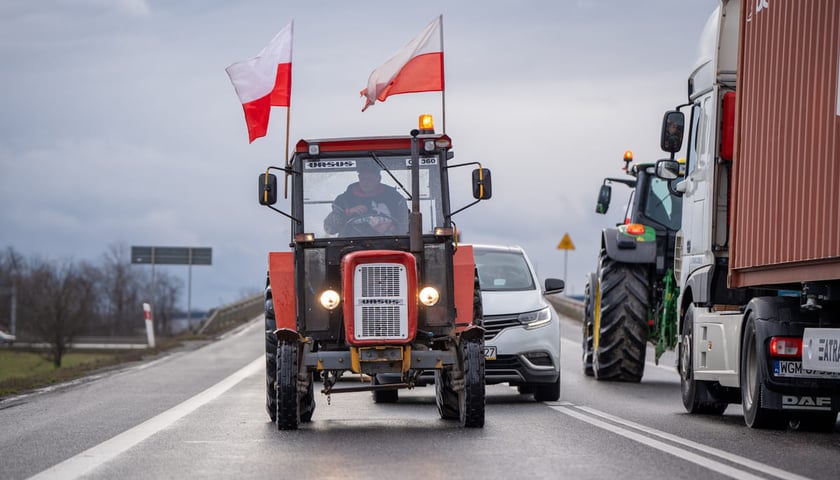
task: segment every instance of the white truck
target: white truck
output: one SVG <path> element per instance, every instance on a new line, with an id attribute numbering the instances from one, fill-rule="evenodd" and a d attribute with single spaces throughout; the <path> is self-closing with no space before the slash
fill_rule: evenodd
<path id="1" fill-rule="evenodd" d="M 723 0 L 710 17 L 700 41 L 700 58 L 688 81 L 688 103 L 664 114 L 662 142 L 666 141 L 666 124 L 686 122 L 687 160 L 685 178 L 678 177 L 678 163 L 662 159 L 656 166 L 657 175 L 672 180 L 672 189 L 683 194 L 682 227 L 675 246 L 675 275 L 680 291 L 678 302 L 679 336 L 677 361 L 684 407 L 691 413 L 721 414 L 730 403 L 741 403 L 746 425 L 755 428 L 791 427 L 833 431 L 840 406 L 840 120 L 838 61 L 840 54 L 840 2 L 832 0 Z"/>

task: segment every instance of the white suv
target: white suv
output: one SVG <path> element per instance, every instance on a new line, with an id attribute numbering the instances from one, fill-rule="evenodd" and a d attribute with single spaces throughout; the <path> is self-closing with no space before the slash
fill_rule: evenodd
<path id="1" fill-rule="evenodd" d="M 473 250 L 481 290 L 483 325 L 485 329 L 486 384 L 506 383 L 518 387 L 519 393 L 532 394 L 537 401 L 556 401 L 560 395 L 560 326 L 558 316 L 551 304 L 543 296 L 561 292 L 565 286 L 563 280 L 551 278 L 545 279 L 544 290 L 523 248 L 516 246 L 473 245 Z"/>

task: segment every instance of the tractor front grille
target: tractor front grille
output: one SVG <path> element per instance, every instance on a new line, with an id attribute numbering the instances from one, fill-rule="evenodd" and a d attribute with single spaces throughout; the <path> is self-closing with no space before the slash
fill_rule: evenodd
<path id="1" fill-rule="evenodd" d="M 405 266 L 397 263 L 368 263 L 356 266 L 354 274 L 354 326 L 355 338 L 359 340 L 382 339 L 408 339 L 408 281 Z"/>

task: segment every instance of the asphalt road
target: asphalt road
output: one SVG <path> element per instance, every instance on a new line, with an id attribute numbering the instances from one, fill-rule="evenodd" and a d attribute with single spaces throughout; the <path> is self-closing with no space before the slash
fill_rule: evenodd
<path id="1" fill-rule="evenodd" d="M 709 479 L 726 478 L 837 478 L 840 471 L 840 436 L 838 432 L 760 431 L 745 428 L 739 404 L 731 406 L 723 416 L 692 416 L 685 413 L 680 402 L 679 379 L 673 367 L 673 354 L 666 354 L 660 366 L 650 363 L 640 384 L 603 383 L 583 376 L 580 366 L 580 324 L 564 318 L 562 394 L 559 402 L 538 403 L 505 385 L 487 386 L 486 426 L 482 429 L 461 429 L 455 422 L 440 420 L 435 407 L 433 386 L 401 392 L 398 404 L 374 404 L 369 393 L 343 393 L 328 398 L 316 393 L 317 407 L 312 421 L 297 431 L 278 431 L 265 414 L 261 319 L 219 341 L 56 389 L 0 401 L 0 479 L 48 478 L 148 479 L 153 478 L 415 478 L 432 479 L 583 478 Z"/>

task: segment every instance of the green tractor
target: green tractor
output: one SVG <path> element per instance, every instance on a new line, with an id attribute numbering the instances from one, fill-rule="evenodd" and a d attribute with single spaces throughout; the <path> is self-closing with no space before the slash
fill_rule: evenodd
<path id="1" fill-rule="evenodd" d="M 602 229 L 597 272 L 587 274 L 584 293 L 583 354 L 582 358 L 584 373 L 600 380 L 638 382 L 642 379 L 648 340 L 656 345 L 656 362 L 666 349 L 672 349 L 677 342 L 676 303 L 678 293 L 673 272 L 676 236 L 681 224 L 682 201 L 669 182 L 655 176 L 655 163 L 632 164 L 632 151 L 624 154 L 624 170 L 631 178 L 605 178 L 599 193 L 596 212 L 603 215 L 608 211 L 611 195 L 611 183 L 622 183 L 632 189 L 623 225 Z M 679 150 L 679 145 L 667 144 L 663 138 L 663 150 L 673 153 Z"/>

